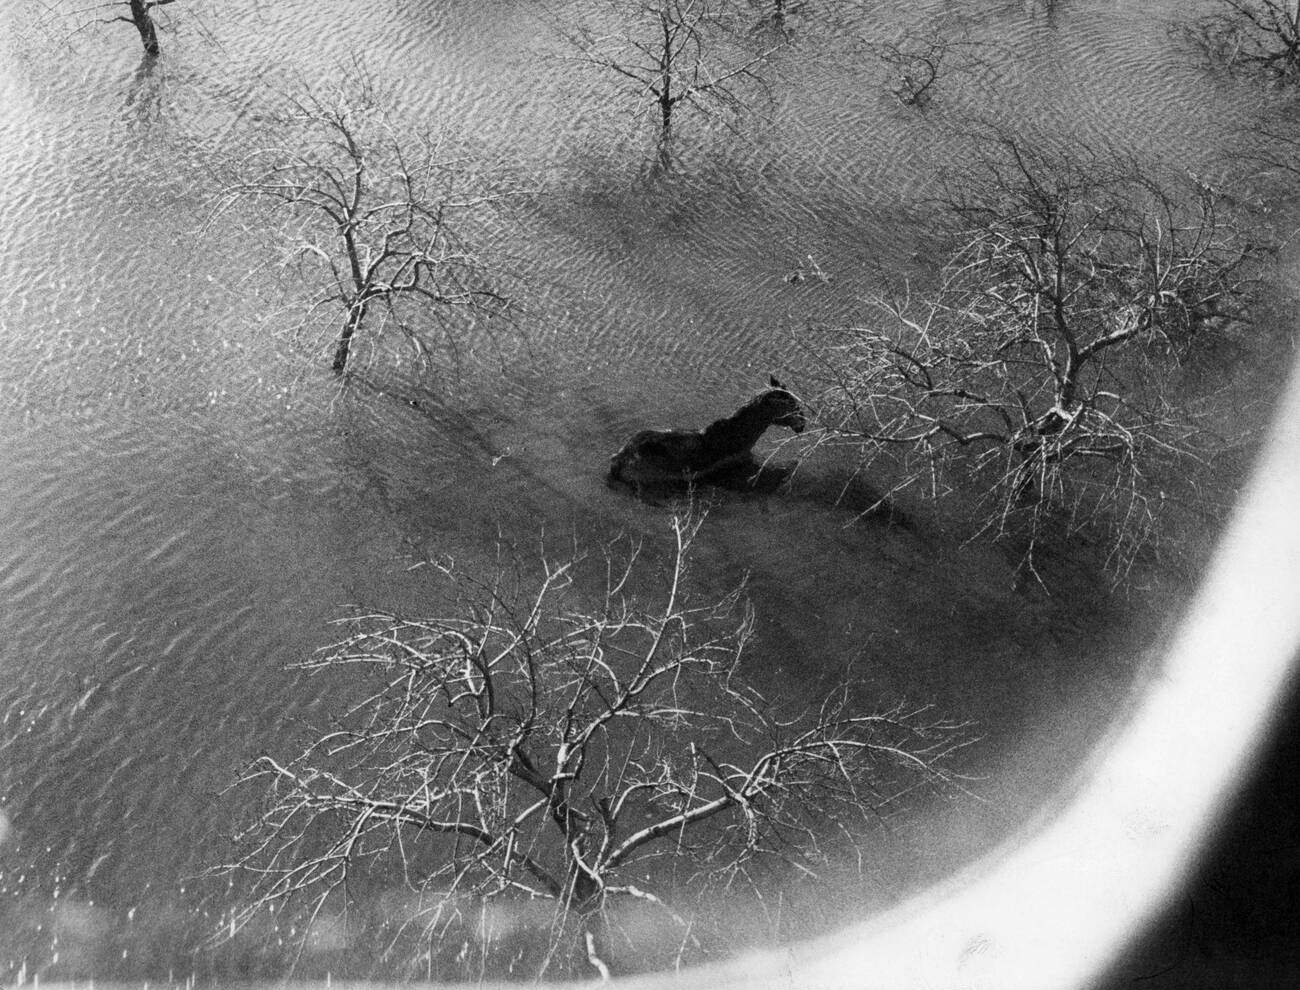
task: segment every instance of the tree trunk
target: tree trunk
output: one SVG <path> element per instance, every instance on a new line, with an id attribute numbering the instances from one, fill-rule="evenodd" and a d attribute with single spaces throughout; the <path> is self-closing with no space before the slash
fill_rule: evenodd
<path id="1" fill-rule="evenodd" d="M 332 370 L 337 374 L 342 374 L 349 358 L 351 341 L 365 316 L 367 308 L 367 303 L 363 302 L 350 308 L 348 318 L 336 343 L 332 365 Z"/>
<path id="2" fill-rule="evenodd" d="M 1286 11 L 1290 33 L 1289 42 L 1291 50 L 1291 67 L 1294 69 L 1300 60 L 1300 11 L 1300 0 L 1287 0 Z"/>
<path id="3" fill-rule="evenodd" d="M 672 132 L 671 128 L 672 114 L 674 104 L 667 96 L 667 91 L 665 87 L 664 94 L 660 99 L 661 127 L 658 144 L 658 152 L 659 166 L 663 171 L 667 171 L 671 168 L 672 162 L 671 146 Z"/>
<path id="4" fill-rule="evenodd" d="M 661 129 L 659 142 L 660 164 L 667 169 L 669 162 L 668 146 L 671 136 L 671 119 L 676 100 L 673 94 L 673 78 L 675 55 L 673 48 L 673 25 L 664 9 L 660 14 L 662 34 L 662 49 L 660 53 L 658 102 L 661 115 Z"/>
<path id="5" fill-rule="evenodd" d="M 155 56 L 161 53 L 155 25 L 149 11 L 147 0 L 128 0 L 131 13 L 131 18 L 139 33 L 146 55 Z"/>

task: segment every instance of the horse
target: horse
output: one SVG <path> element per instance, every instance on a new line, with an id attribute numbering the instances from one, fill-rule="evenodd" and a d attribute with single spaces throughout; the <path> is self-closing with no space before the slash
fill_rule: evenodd
<path id="1" fill-rule="evenodd" d="M 752 462 L 752 448 L 770 426 L 785 426 L 797 434 L 805 429 L 807 420 L 801 404 L 775 377 L 770 376 L 771 388 L 755 396 L 731 415 L 717 420 L 701 430 L 644 430 L 634 434 L 610 460 L 608 481 L 637 487 L 673 487 L 715 477 Z"/>

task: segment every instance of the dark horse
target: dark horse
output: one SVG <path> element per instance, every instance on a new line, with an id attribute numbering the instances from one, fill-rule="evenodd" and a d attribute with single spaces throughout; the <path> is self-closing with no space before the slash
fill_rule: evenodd
<path id="1" fill-rule="evenodd" d="M 805 415 L 797 398 L 772 377 L 772 388 L 756 396 L 730 416 L 717 420 L 702 430 L 643 430 L 631 437 L 611 459 L 608 480 L 637 487 L 672 487 L 717 477 L 752 463 L 752 448 L 770 425 L 786 426 L 798 434 L 806 427 Z"/>

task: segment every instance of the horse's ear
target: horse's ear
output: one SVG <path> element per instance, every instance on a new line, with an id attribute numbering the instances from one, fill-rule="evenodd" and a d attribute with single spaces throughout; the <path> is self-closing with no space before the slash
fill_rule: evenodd
<path id="1" fill-rule="evenodd" d="M 784 387 L 775 376 L 770 374 L 769 379 L 771 386 L 775 388 L 782 388 Z"/>

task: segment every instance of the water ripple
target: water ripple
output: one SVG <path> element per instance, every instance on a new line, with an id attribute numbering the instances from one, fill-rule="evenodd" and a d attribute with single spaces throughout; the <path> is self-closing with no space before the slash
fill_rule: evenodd
<path id="1" fill-rule="evenodd" d="M 176 16 L 160 61 L 141 66 L 129 28 L 82 32 L 69 42 L 37 38 L 0 9 L 0 333 L 0 505 L 0 754 L 0 803 L 11 828 L 0 892 L 76 881 L 128 906 L 203 866 L 213 828 L 239 812 L 215 796 L 256 750 L 289 746 L 299 720 L 318 718 L 353 686 L 306 680 L 283 667 L 321 647 L 346 603 L 436 607 L 438 592 L 410 565 L 413 552 L 486 559 L 500 534 L 658 532 L 664 512 L 607 492 L 601 476 L 610 450 L 636 427 L 704 424 L 802 360 L 797 334 L 858 316 L 880 268 L 907 265 L 918 235 L 917 210 L 941 168 L 969 153 L 958 131 L 975 116 L 1193 162 L 1214 154 L 1244 103 L 1198 73 L 1162 31 L 1183 5 L 1091 3 L 990 5 L 984 2 L 859 5 L 832 25 L 814 3 L 760 98 L 731 127 L 685 112 L 678 120 L 673 171 L 658 171 L 652 108 L 608 73 L 575 67 L 561 37 L 528 4 L 379 0 L 360 17 L 354 4 L 196 0 Z M 333 86 L 359 58 L 390 97 L 400 132 L 437 134 L 448 153 L 471 155 L 520 195 L 482 233 L 482 249 L 517 279 L 518 327 L 465 323 L 456 358 L 439 351 L 425 369 L 383 346 L 346 387 L 322 365 L 333 325 L 296 332 L 306 288 L 276 261 L 273 221 L 256 213 L 209 224 L 220 165 L 249 152 L 251 128 L 295 85 Z M 721 505 L 704 580 L 721 590 L 751 571 L 773 649 L 763 675 L 790 692 L 806 681 L 779 665 L 809 643 L 862 650 L 862 601 L 878 594 L 873 568 L 923 603 L 951 576 L 944 561 L 908 574 L 884 535 L 845 529 L 838 507 L 808 498 L 788 506 Z M 987 43 L 986 59 L 941 82 L 929 111 L 900 107 L 867 43 L 937 30 Z M 976 685 L 900 662 L 880 676 L 883 689 L 992 707 L 1021 683 L 997 667 L 998 639 Z"/>

